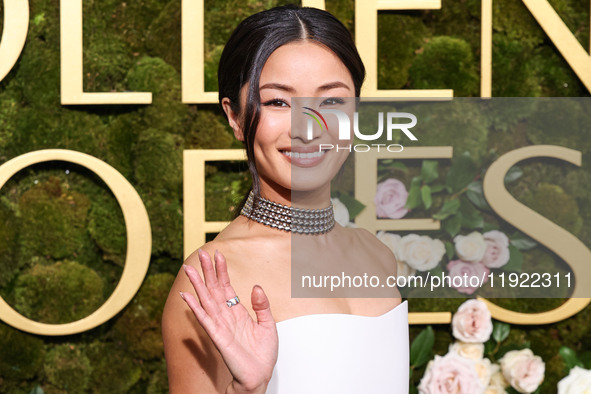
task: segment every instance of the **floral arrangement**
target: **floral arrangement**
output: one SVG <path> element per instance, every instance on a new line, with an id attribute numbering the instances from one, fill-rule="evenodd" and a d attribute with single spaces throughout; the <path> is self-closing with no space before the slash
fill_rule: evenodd
<path id="1" fill-rule="evenodd" d="M 411 376 L 418 369 L 427 364 L 418 388 L 411 387 L 411 392 L 423 394 L 445 394 L 449 393 L 472 394 L 484 393 L 488 394 L 511 393 L 537 393 L 544 378 L 545 364 L 540 357 L 533 354 L 526 344 L 505 344 L 510 331 L 510 325 L 501 322 L 493 321 L 485 303 L 474 298 L 466 301 L 459 307 L 452 320 L 452 333 L 456 341 L 449 346 L 448 353 L 442 356 L 437 355 L 430 360 L 435 337 L 430 326 L 423 330 L 415 339 L 411 345 L 410 355 L 411 367 Z"/>
<path id="2" fill-rule="evenodd" d="M 436 239 L 421 233 L 413 233 L 401 235 L 383 231 L 377 232 L 377 237 L 392 250 L 397 259 L 399 276 L 447 276 L 452 279 L 448 282 L 458 292 L 458 296 L 478 294 L 494 296 L 494 288 L 499 288 L 498 284 L 489 283 L 489 278 L 503 275 L 503 282 L 507 278 L 519 278 L 522 271 L 523 252 L 537 246 L 536 242 L 499 219 L 489 206 L 484 196 L 481 177 L 484 171 L 477 166 L 469 154 L 465 153 L 453 159 L 444 179 L 440 179 L 437 160 L 422 160 L 419 172 L 393 160 L 378 160 L 378 171 L 379 179 L 374 200 L 377 218 L 400 219 L 408 216 L 431 217 L 441 222 L 441 230 L 435 233 Z M 344 226 L 354 227 L 353 219 L 366 207 L 347 193 L 337 192 L 332 196 L 336 221 Z M 520 178 L 524 172 L 518 167 L 512 167 L 505 176 L 505 183 L 509 184 Z M 546 293 L 538 296 L 562 297 L 567 295 L 565 286 L 558 288 L 544 289 Z M 513 290 L 523 297 L 530 296 L 534 293 L 525 293 L 525 287 L 513 286 Z M 409 289 L 401 289 L 403 296 L 426 297 Z M 546 267 L 548 277 L 562 271 L 559 267 Z M 478 283 L 466 281 L 466 278 L 482 278 Z M 395 178 L 394 174 L 398 174 L 405 181 Z M 405 185 L 410 179 L 409 189 Z"/>
<path id="3" fill-rule="evenodd" d="M 559 381 L 557 389 L 558 389 L 558 394 L 587 394 L 591 393 L 591 351 L 584 352 L 580 355 L 577 355 L 574 350 L 566 346 L 562 346 L 559 351 L 559 352 L 562 357 L 569 374 Z"/>
<path id="4" fill-rule="evenodd" d="M 378 232 L 377 237 L 397 256 L 397 276 L 434 275 L 444 273 L 452 277 L 468 275 L 486 278 L 479 286 L 453 286 L 458 296 L 489 295 L 490 288 L 482 285 L 487 282 L 489 273 L 521 273 L 524 253 L 539 246 L 536 242 L 499 219 L 489 206 L 484 197 L 481 178 L 485 170 L 479 168 L 468 153 L 453 159 L 450 167 L 444 169 L 445 176 L 440 180 L 437 160 L 422 160 L 419 168 L 408 168 L 400 162 L 382 159 L 378 163 L 378 183 L 374 200 L 377 218 L 394 219 L 430 216 L 441 221 L 441 230 L 433 233 L 433 237 L 419 233 L 396 234 L 385 231 Z M 530 342 L 512 343 L 508 338 L 511 328 L 508 324 L 492 320 L 485 303 L 472 298 L 460 306 L 452 321 L 452 328 L 454 340 L 445 355 L 432 355 L 435 339 L 434 330 L 429 326 L 417 336 L 411 345 L 411 376 L 416 375 L 413 381 L 420 382 L 416 388 L 411 383 L 411 393 L 538 393 L 545 374 L 545 363 L 529 349 Z M 591 393 L 591 350 L 578 355 L 571 349 L 564 346 L 559 350 L 567 369 L 557 388 L 559 394 Z M 337 222 L 344 226 L 355 227 L 354 218 L 366 207 L 347 193 L 337 190 L 332 199 Z M 505 177 L 507 187 L 524 174 L 520 167 L 512 167 Z M 401 290 L 403 296 L 415 296 Z M 557 272 L 561 272 L 560 267 L 550 267 Z M 553 294 L 557 298 L 568 294 Z M 444 297 L 454 296 L 446 292 Z"/>

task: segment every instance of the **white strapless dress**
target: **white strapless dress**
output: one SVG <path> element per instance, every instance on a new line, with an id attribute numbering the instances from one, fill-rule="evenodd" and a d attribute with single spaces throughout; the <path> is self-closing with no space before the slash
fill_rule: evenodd
<path id="1" fill-rule="evenodd" d="M 267 389 L 267 394 L 377 394 L 385 393 L 396 394 L 407 394 L 409 389 L 409 361 L 408 306 L 406 301 L 384 314 L 376 317 L 372 317 L 344 314 L 316 314 L 297 317 L 277 323 L 279 342 L 278 360 Z"/>

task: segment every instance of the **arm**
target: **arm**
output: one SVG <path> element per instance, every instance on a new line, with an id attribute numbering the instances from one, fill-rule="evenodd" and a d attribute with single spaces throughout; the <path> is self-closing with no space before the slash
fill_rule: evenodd
<path id="1" fill-rule="evenodd" d="M 172 287 L 163 311 L 162 328 L 165 356 L 167 364 L 170 393 L 201 393 L 210 394 L 223 392 L 233 379 L 215 346 L 178 293 L 193 288 L 183 270 L 181 268 Z M 187 260 L 185 264 L 195 264 L 196 255 L 192 254 Z"/>
<path id="2" fill-rule="evenodd" d="M 241 303 L 228 309 L 225 300 L 231 298 L 235 293 L 229 282 L 225 260 L 221 254 L 215 256 L 215 269 L 207 253 L 202 252 L 199 257 L 196 252 L 188 258 L 186 274 L 182 268 L 172 288 L 164 310 L 162 326 L 168 370 L 170 393 L 188 393 L 197 391 L 205 393 L 264 393 L 276 360 L 277 350 L 277 337 L 275 325 L 266 296 L 260 287 L 254 287 L 252 294 L 252 305 L 257 317 L 256 323 Z M 178 293 L 184 291 L 184 301 Z M 194 267 L 202 267 L 201 272 Z"/>

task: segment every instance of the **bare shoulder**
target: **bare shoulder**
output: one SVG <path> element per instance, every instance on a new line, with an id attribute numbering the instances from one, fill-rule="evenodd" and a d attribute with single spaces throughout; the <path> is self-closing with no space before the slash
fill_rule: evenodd
<path id="1" fill-rule="evenodd" d="M 363 228 L 352 228 L 347 230 L 351 230 L 355 238 L 360 242 L 360 246 L 369 253 L 378 255 L 382 256 L 388 260 L 395 259 L 394 255 L 390 249 L 382 242 L 378 239 L 376 235 Z"/>
<path id="2" fill-rule="evenodd" d="M 215 393 L 224 392 L 232 378 L 219 352 L 205 331 L 201 326 L 187 305 L 182 299 L 179 292 L 194 292 L 191 284 L 182 267 L 178 273 L 167 299 L 162 316 L 162 331 L 165 355 L 168 372 L 170 393 L 187 393 L 196 392 L 195 388 L 199 386 L 199 392 L 208 393 Z M 197 250 L 185 260 L 185 264 L 193 266 L 201 272 L 201 266 Z M 201 248 L 210 252 L 213 259 L 213 253 L 218 246 L 215 242 L 210 242 Z"/>
<path id="3" fill-rule="evenodd" d="M 193 286 L 181 267 L 170 292 L 163 312 L 162 323 L 162 331 L 169 378 L 170 393 L 195 393 L 198 386 L 200 393 L 223 393 L 232 379 L 231 375 L 218 350 L 178 292 L 190 292 L 197 298 Z M 232 286 L 236 293 L 241 295 L 241 303 L 251 312 L 249 295 L 255 282 L 263 284 L 266 290 L 272 281 L 258 274 L 267 272 L 267 276 L 271 277 L 272 271 L 264 258 L 264 253 L 273 255 L 273 247 L 277 247 L 278 243 L 260 239 L 239 220 L 233 222 L 212 241 L 207 243 L 199 248 L 208 255 L 213 263 L 216 250 L 224 256 Z M 194 266 L 203 277 L 199 254 L 197 249 L 187 257 L 183 264 Z"/>

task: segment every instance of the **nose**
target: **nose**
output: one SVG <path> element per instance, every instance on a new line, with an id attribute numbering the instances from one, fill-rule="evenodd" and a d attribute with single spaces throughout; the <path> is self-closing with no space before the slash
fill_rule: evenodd
<path id="1" fill-rule="evenodd" d="M 326 123 L 322 115 L 316 110 L 310 106 L 292 106 L 292 112 L 290 136 L 292 140 L 295 139 L 300 139 L 302 142 L 307 143 L 320 137 L 322 133 L 327 128 Z"/>

